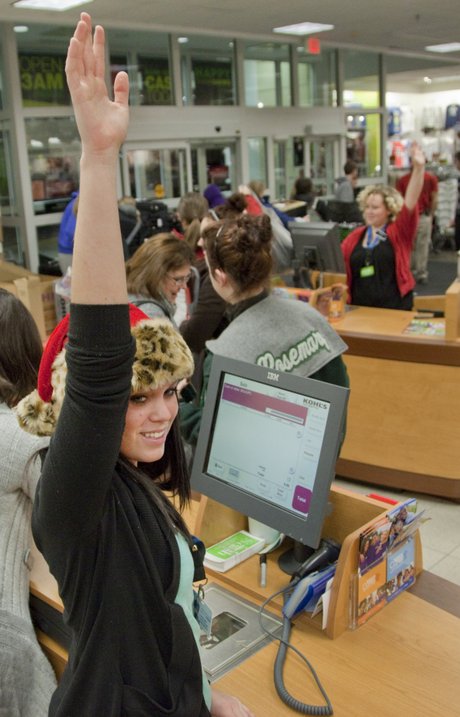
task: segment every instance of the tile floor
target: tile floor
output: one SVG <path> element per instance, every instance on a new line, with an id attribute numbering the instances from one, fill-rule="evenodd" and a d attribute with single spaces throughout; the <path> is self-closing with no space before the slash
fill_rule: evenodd
<path id="1" fill-rule="evenodd" d="M 366 494 L 375 493 L 401 501 L 411 497 L 417 498 L 418 504 L 418 511 L 425 510 L 430 519 L 421 526 L 421 536 L 423 552 L 423 568 L 460 586 L 460 504 L 438 497 L 391 489 L 387 489 L 373 485 L 368 485 L 342 478 L 337 478 L 335 482 L 338 485 L 353 491 Z"/>

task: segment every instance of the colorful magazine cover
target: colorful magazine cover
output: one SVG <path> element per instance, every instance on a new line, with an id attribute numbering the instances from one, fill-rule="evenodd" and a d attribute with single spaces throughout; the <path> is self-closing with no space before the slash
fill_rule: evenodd
<path id="1" fill-rule="evenodd" d="M 359 572 L 362 576 L 372 567 L 384 559 L 386 553 L 389 535 L 391 527 L 391 521 L 385 519 L 379 523 L 374 524 L 370 529 L 361 535 L 359 545 Z"/>
<path id="2" fill-rule="evenodd" d="M 406 540 L 387 552 L 387 595 L 389 601 L 393 599 L 404 590 L 414 583 L 415 579 L 415 547 L 413 535 Z"/>
<path id="3" fill-rule="evenodd" d="M 382 560 L 372 568 L 368 569 L 365 575 L 361 575 L 358 579 L 357 612 L 357 624 L 361 625 L 374 614 L 382 608 L 387 603 L 386 584 L 386 561 Z"/>

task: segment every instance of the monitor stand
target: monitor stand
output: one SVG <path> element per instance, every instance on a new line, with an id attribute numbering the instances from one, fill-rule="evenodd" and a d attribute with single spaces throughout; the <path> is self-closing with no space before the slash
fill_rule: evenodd
<path id="1" fill-rule="evenodd" d="M 284 572 L 289 575 L 294 575 L 301 566 L 316 550 L 297 541 L 294 541 L 293 547 L 280 555 L 278 559 L 278 567 Z"/>

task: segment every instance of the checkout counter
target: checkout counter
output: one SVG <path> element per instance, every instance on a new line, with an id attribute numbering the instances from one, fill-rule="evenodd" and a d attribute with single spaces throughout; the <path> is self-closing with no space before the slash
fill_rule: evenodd
<path id="1" fill-rule="evenodd" d="M 386 510 L 382 503 L 340 488 L 332 487 L 331 498 L 334 509 L 326 521 L 324 533 L 341 541 L 342 546 L 332 591 L 326 631 L 303 613 L 295 618 L 290 640 L 312 663 L 332 703 L 335 717 L 362 717 L 368 715 L 391 717 L 396 713 L 411 717 L 428 714 L 432 717 L 454 714 L 458 703 L 458 684 L 456 655 L 460 654 L 459 587 L 432 575 L 441 585 L 436 592 L 437 597 L 451 594 L 451 602 L 437 604 L 430 589 L 430 573 L 422 573 L 420 543 L 417 539 L 416 569 L 417 578 L 414 586 L 400 595 L 357 630 L 347 630 L 350 576 L 357 567 L 357 540 L 362 529 Z M 273 677 L 273 667 L 278 645 L 272 641 L 215 682 L 216 688 L 236 695 L 252 709 L 257 717 L 287 717 L 297 714 L 282 703 L 276 692 Z M 278 569 L 275 552 L 267 556 L 267 587 L 260 587 L 258 555 L 254 556 L 224 574 L 213 574 L 208 570 L 208 579 L 257 605 L 286 584 L 287 576 Z M 195 499 L 185 517 L 190 529 L 209 545 L 216 539 L 237 529 L 246 518 L 202 496 Z M 310 674 L 297 656 L 289 650 L 284 673 L 286 687 L 298 699 L 311 704 L 323 704 L 323 699 Z M 41 555 L 35 549 L 31 580 L 31 596 L 56 612 L 62 612 L 62 606 L 54 579 Z M 60 678 L 68 657 L 65 648 L 45 630 L 37 630 L 38 639 Z M 281 604 L 279 596 L 269 607 L 272 612 L 280 612 Z"/>
<path id="2" fill-rule="evenodd" d="M 419 321 L 417 310 L 409 312 L 361 307 L 348 307 L 343 317 L 333 325 L 349 347 L 344 357 L 350 377 L 351 391 L 348 412 L 347 433 L 337 465 L 336 473 L 347 478 L 394 488 L 435 495 L 460 501 L 460 443 L 458 436 L 460 419 L 460 281 L 454 281 L 443 298 L 444 318 L 431 318 L 425 314 Z M 420 307 L 429 308 L 429 301 L 422 301 Z"/>

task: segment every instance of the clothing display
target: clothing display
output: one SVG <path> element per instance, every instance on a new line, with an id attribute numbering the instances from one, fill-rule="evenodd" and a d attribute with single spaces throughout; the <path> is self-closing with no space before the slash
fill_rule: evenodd
<path id="1" fill-rule="evenodd" d="M 205 343 L 208 351 L 203 370 L 203 384 L 199 402 L 181 403 L 181 430 L 186 441 L 195 445 L 198 435 L 203 404 L 212 363 L 212 355 L 216 354 L 277 370 L 348 387 L 348 378 L 341 355 L 348 347 L 319 312 L 302 302 L 276 297 L 263 292 L 257 296 L 232 307 L 234 317 L 227 329 L 216 339 Z"/>
<path id="2" fill-rule="evenodd" d="M 29 565 L 28 556 L 31 541 L 31 525 L 32 503 L 40 473 L 40 459 L 28 463 L 35 453 L 48 445 L 48 440 L 29 435 L 20 428 L 13 410 L 4 403 L 0 403 L 0 451 L 2 458 L 0 466 L 0 678 L 0 714 L 10 717 L 46 717 L 50 700 L 56 685 L 54 672 L 38 643 L 32 623 L 29 608 Z"/>
<path id="3" fill-rule="evenodd" d="M 126 714 L 164 714 L 170 717 L 205 717 L 210 715 L 203 693 L 203 674 L 196 640 L 189 620 L 176 600 L 180 583 L 181 561 L 175 532 L 141 485 L 128 474 L 128 468 L 119 462 L 119 449 L 124 426 L 133 372 L 134 340 L 130 331 L 127 306 L 102 306 L 72 305 L 66 359 L 68 368 L 65 397 L 50 448 L 45 459 L 33 513 L 33 531 L 36 542 L 57 581 L 65 609 L 64 619 L 73 634 L 67 667 L 51 702 L 50 716 L 89 715 L 120 716 Z"/>

